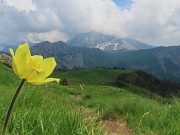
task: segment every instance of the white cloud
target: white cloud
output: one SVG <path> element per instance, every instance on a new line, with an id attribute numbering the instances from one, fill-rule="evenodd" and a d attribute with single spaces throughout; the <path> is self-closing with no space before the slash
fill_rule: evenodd
<path id="1" fill-rule="evenodd" d="M 68 36 L 64 34 L 59 32 L 60 31 L 50 31 L 52 32 L 37 33 L 30 33 L 28 34 L 26 40 L 27 38 L 27 41 L 35 42 L 36 43 L 40 41 L 43 42 L 41 41 L 46 41 L 55 42 L 60 40 L 58 39 L 64 40 L 62 41 L 67 41 L 68 37 Z"/>
<path id="2" fill-rule="evenodd" d="M 32 3 L 32 0 L 4 0 L 4 4 L 15 8 L 20 11 L 27 11 L 27 12 L 31 10 L 36 10 L 36 6 Z"/>
<path id="3" fill-rule="evenodd" d="M 122 8 L 118 6 L 111 0 L 73 0 L 69 1 L 59 0 L 25 0 L 5 0 L 4 4 L 0 4 L 0 45 L 5 44 L 15 44 L 24 41 L 31 41 L 38 42 L 48 40 L 52 41 L 50 42 L 61 40 L 66 41 L 70 37 L 80 32 L 86 32 L 96 30 L 96 31 L 117 36 L 118 37 L 130 37 L 150 44 L 159 45 L 171 45 L 180 44 L 180 0 L 133 0 L 132 6 L 128 9 Z"/>
<path id="4" fill-rule="evenodd" d="M 113 1 L 109 0 L 77 0 L 69 1 L 63 2 L 65 1 L 54 0 L 53 2 L 46 0 L 46 5 L 44 2 L 43 7 L 43 8 L 48 9 L 52 9 L 53 7 L 53 10 L 57 15 L 62 22 L 63 25 L 62 30 L 67 34 L 72 35 L 75 33 L 94 30 L 99 31 L 106 33 L 113 34 L 117 34 L 126 35 L 126 33 L 123 29 L 123 27 L 118 27 L 126 23 L 128 19 L 124 19 L 124 17 L 128 16 L 128 12 L 122 10 L 118 7 L 117 7 Z M 37 1 L 37 5 L 38 5 L 42 2 L 41 1 Z M 42 7 L 43 6 L 39 7 L 42 8 Z"/>
<path id="5" fill-rule="evenodd" d="M 134 3 L 129 11 L 132 17 L 133 17 L 129 24 L 126 26 L 129 33 L 128 35 L 132 37 L 151 44 L 160 45 L 171 45 L 180 44 L 180 39 L 176 38 L 178 37 L 173 34 L 176 33 L 180 30 L 180 1 L 178 0 L 148 0 L 144 1 L 140 0 L 134 0 Z"/>

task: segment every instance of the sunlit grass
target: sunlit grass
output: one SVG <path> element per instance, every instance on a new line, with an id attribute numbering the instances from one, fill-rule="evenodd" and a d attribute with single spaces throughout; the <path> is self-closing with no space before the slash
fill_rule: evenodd
<path id="1" fill-rule="evenodd" d="M 149 134 L 159 134 L 159 135 L 168 133 L 174 135 L 178 134 L 180 131 L 180 119 L 179 121 L 180 115 L 180 104 L 177 100 L 177 98 L 171 99 L 172 104 L 164 104 L 156 100 L 152 100 L 141 97 L 137 95 L 132 94 L 127 91 L 123 89 L 106 86 L 100 86 L 90 85 L 84 87 L 84 90 L 81 90 L 79 86 L 66 87 L 65 93 L 71 95 L 81 95 L 83 99 L 79 100 L 74 99 L 76 104 L 94 110 L 94 115 L 96 115 L 98 121 L 112 119 L 110 118 L 117 119 L 124 119 L 124 122 L 127 122 L 134 131 L 138 134 L 142 133 Z"/>
<path id="2" fill-rule="evenodd" d="M 99 74 L 96 74 L 97 78 L 94 76 L 90 83 L 91 84 L 93 80 L 95 85 L 89 85 L 83 77 L 82 82 L 85 82 L 85 84 L 83 87 L 83 91 L 80 87 L 81 81 L 75 83 L 77 84 L 72 86 L 67 87 L 63 92 L 70 95 L 81 95 L 83 99 L 79 100 L 75 100 L 77 105 L 82 105 L 87 108 L 93 109 L 95 114 L 98 118 L 97 121 L 98 121 L 114 118 L 118 120 L 123 118 L 125 122 L 127 122 L 134 131 L 135 133 L 139 134 L 143 133 L 148 134 L 170 134 L 175 135 L 180 133 L 180 105 L 179 98 L 177 97 L 169 99 L 163 98 L 155 94 L 145 91 L 141 88 L 130 86 L 128 87 L 118 88 L 101 84 L 99 85 L 96 84 L 100 78 L 105 82 L 106 79 L 103 80 L 105 72 L 103 75 Z M 111 74 L 111 79 L 108 81 L 110 82 L 113 76 L 112 72 L 106 71 Z M 71 75 L 70 79 L 71 78 L 75 79 L 77 75 Z M 91 73 L 92 69 L 89 74 L 93 76 Z M 83 71 L 78 72 L 81 74 Z M 140 95 L 142 91 L 142 96 Z M 137 90 L 137 95 L 136 93 Z"/>
<path id="3" fill-rule="evenodd" d="M 76 135 L 81 135 L 90 134 L 93 124 L 87 123 L 83 118 L 80 111 L 77 111 L 77 107 L 72 103 L 68 102 L 68 101 L 67 97 L 60 97 L 63 95 L 58 95 L 54 94 L 51 90 L 51 86 L 47 86 L 50 88 L 41 87 L 37 88 L 33 86 L 29 85 L 27 85 L 23 88 L 23 91 L 20 95 L 14 108 L 11 117 L 8 128 L 8 133 L 11 134 L 30 134 L 34 135 L 47 134 L 60 134 L 65 135 L 63 134 L 71 135 L 75 134 Z M 3 101 L 0 104 L 1 109 L 0 110 L 0 127 L 2 127 L 2 123 L 10 100 L 9 100 L 13 94 L 12 90 L 5 91 L 5 87 L 1 87 L 1 92 L 6 91 L 1 95 L 0 99 Z"/>
<path id="4" fill-rule="evenodd" d="M 98 124 L 102 121 L 113 119 L 112 120 L 122 121 L 128 124 L 135 134 L 143 134 L 148 135 L 152 134 L 163 135 L 169 134 L 170 135 L 179 135 L 180 131 L 180 102 L 178 98 L 165 99 L 155 94 L 148 95 L 150 94 L 139 87 L 130 86 L 121 88 L 113 87 L 111 84 L 119 71 L 108 71 L 100 69 L 93 70 L 87 71 L 56 72 L 56 77 L 65 78 L 70 82 L 70 86 L 61 86 L 55 83 L 39 86 L 34 86 L 27 84 L 23 87 L 21 93 L 13 110 L 7 131 L 9 134 L 36 135 L 47 135 L 51 134 L 54 135 L 58 134 L 67 135 L 91 135 L 93 130 L 96 135 L 104 134 L 98 130 L 100 130 L 104 127 Z M 0 127 L 2 127 L 2 123 L 9 104 L 9 102 L 19 81 L 10 70 L 5 67 L 0 67 L 0 71 L 5 75 L 10 76 L 5 79 L 0 78 Z M 154 96 L 149 99 L 148 96 Z M 129 71 L 121 71 L 124 72 L 131 72 Z M 10 84 L 5 81 L 8 80 Z M 108 75 L 110 76 L 108 81 Z M 83 86 L 83 89 L 79 86 Z M 142 90 L 142 96 L 140 95 Z"/>
<path id="5" fill-rule="evenodd" d="M 57 135 L 55 134 L 64 135 L 87 135 L 91 134 L 92 130 L 96 133 L 100 134 L 100 132 L 96 130 L 93 123 L 90 123 L 83 118 L 81 111 L 77 111 L 77 107 L 74 103 L 70 102 L 67 96 L 59 94 L 54 94 L 53 90 L 53 86 L 57 88 L 60 92 L 61 90 L 58 84 L 51 84 L 39 86 L 33 86 L 26 83 L 21 92 L 19 96 L 12 112 L 8 126 L 7 133 L 10 134 L 17 134 L 22 135 L 26 134 L 31 135 L 48 135 L 52 134 Z M 11 83 L 7 85 L 3 78 L 0 81 L 0 120 L 0 127 L 2 127 L 5 116 L 11 99 L 14 93 L 14 89 L 19 81 L 19 79 L 14 77 L 10 70 L 8 72 L 1 67 L 0 71 L 6 75 L 9 75 L 7 80 Z"/>

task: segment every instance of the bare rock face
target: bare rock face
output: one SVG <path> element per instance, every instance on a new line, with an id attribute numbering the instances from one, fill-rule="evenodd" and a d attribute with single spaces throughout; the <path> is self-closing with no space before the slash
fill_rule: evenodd
<path id="1" fill-rule="evenodd" d="M 133 39 L 127 38 L 120 38 L 109 35 L 94 31 L 90 31 L 92 32 L 84 33 L 80 33 L 76 35 L 72 38 L 69 40 L 68 40 L 67 44 L 71 46 L 83 47 L 94 48 L 98 48 L 103 51 L 107 51 L 124 50 L 129 51 L 133 50 L 146 49 L 155 48 L 152 46 L 139 41 Z"/>
<path id="2" fill-rule="evenodd" d="M 0 62 L 10 67 L 12 67 L 12 58 L 8 55 L 3 53 L 1 54 L 0 55 Z"/>

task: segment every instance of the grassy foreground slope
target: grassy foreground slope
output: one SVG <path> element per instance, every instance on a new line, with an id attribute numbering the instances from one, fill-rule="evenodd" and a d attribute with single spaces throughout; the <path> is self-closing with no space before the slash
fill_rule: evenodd
<path id="1" fill-rule="evenodd" d="M 7 133 L 11 135 L 57 135 L 57 134 L 62 135 L 89 135 L 92 131 L 98 134 L 102 134 L 97 131 L 94 127 L 93 123 L 89 123 L 89 122 L 82 118 L 81 111 L 77 111 L 77 106 L 74 104 L 69 102 L 69 99 L 65 96 L 58 94 L 54 94 L 54 87 L 57 86 L 56 89 L 62 90 L 58 86 L 60 85 L 52 84 L 37 86 L 31 85 L 26 83 L 23 87 L 18 98 L 13 110 L 9 123 Z M 11 99 L 20 80 L 11 70 L 4 65 L 0 64 L 0 120 L 0 132 L 4 119 L 5 115 Z"/>
<path id="2" fill-rule="evenodd" d="M 121 123 L 127 123 L 133 129 L 133 133 L 129 132 L 128 134 L 155 134 L 164 135 L 168 134 L 177 135 L 180 133 L 180 102 L 178 98 L 164 98 L 137 86 L 129 85 L 121 88 L 113 87 L 113 83 L 119 74 L 131 74 L 136 71 L 128 70 L 110 70 L 98 68 L 86 71 L 71 71 L 59 73 L 57 72 L 54 76 L 61 76 L 61 78 L 65 78 L 70 82 L 70 86 L 64 88 L 61 92 L 66 93 L 72 97 L 77 105 L 94 110 L 94 112 L 97 116 L 96 122 L 98 123 L 110 121 L 115 121 Z M 57 90 L 55 91 L 58 93 L 61 91 Z M 119 134 L 123 134 L 120 130 Z"/>
<path id="3" fill-rule="evenodd" d="M 12 114 L 8 129 L 8 134 L 49 135 L 49 134 L 54 135 L 60 134 L 65 135 L 93 135 L 110 134 L 114 133 L 119 135 L 124 134 L 143 134 L 148 135 L 152 134 L 163 135 L 178 135 L 180 132 L 180 102 L 178 98 L 171 99 L 171 104 L 166 103 L 167 100 L 155 94 L 150 95 L 155 97 L 148 98 L 149 92 L 142 88 L 131 85 L 120 88 L 114 87 L 112 84 L 120 73 L 130 73 L 135 72 L 130 70 L 116 70 L 94 69 L 93 70 L 83 71 L 54 72 L 53 76 L 67 79 L 70 85 L 68 86 L 63 86 L 54 83 L 40 86 L 34 86 L 26 83 L 17 101 Z M 0 127 L 1 127 L 9 102 L 20 80 L 16 77 L 12 71 L 0 63 L 0 76 L 5 76 L 0 78 Z M 138 94 L 132 94 L 139 90 Z M 141 97 L 141 91 L 143 92 Z"/>

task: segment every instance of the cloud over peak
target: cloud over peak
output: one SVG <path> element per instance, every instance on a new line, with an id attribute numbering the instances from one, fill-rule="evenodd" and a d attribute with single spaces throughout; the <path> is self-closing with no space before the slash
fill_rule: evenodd
<path id="1" fill-rule="evenodd" d="M 4 44 L 17 44 L 23 41 L 39 42 L 43 41 L 48 40 L 52 42 L 60 40 L 66 41 L 77 33 L 84 32 L 93 31 L 93 30 L 118 37 L 130 37 L 150 44 L 159 45 L 173 45 L 180 44 L 180 1 L 178 0 L 132 0 L 131 6 L 127 9 L 117 5 L 114 1 L 110 0 L 73 0 L 69 1 L 59 0 L 25 0 L 27 1 L 19 0 L 6 0 L 2 3 L 0 3 L 0 47 Z"/>

